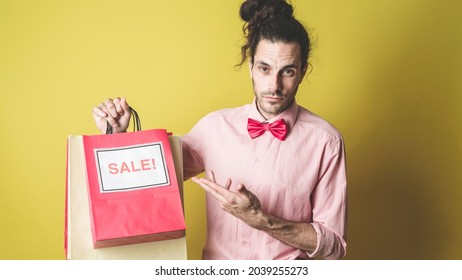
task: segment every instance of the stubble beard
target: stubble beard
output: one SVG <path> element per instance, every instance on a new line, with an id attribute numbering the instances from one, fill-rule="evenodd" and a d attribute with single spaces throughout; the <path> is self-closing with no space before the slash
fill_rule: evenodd
<path id="1" fill-rule="evenodd" d="M 286 110 L 293 103 L 295 99 L 295 95 L 291 95 L 292 97 L 290 100 L 286 99 L 281 92 L 277 91 L 276 92 L 272 91 L 264 91 L 259 94 L 253 86 L 255 99 L 256 99 L 257 108 L 263 116 L 269 116 L 273 117 L 280 114 Z M 267 96 L 280 97 L 284 97 L 284 99 L 282 99 L 282 103 L 276 102 L 272 102 L 264 101 L 263 98 Z"/>

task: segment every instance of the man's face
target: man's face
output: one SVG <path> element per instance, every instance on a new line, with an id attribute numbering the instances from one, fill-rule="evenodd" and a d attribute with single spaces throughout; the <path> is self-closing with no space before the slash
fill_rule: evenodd
<path id="1" fill-rule="evenodd" d="M 291 43 L 273 42 L 266 40 L 261 40 L 258 44 L 254 58 L 253 63 L 250 63 L 250 69 L 253 87 L 255 95 L 257 107 L 260 113 L 267 119 L 271 119 L 284 111 L 294 100 L 298 87 L 306 72 L 306 66 L 302 70 L 302 65 L 300 53 L 300 48 L 298 43 Z"/>

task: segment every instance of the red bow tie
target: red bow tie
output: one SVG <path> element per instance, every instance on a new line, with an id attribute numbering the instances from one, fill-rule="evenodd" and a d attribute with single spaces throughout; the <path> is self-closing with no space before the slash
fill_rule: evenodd
<path id="1" fill-rule="evenodd" d="M 274 122 L 270 123 L 265 122 L 261 123 L 258 121 L 249 118 L 247 127 L 250 137 L 253 139 L 260 136 L 261 135 L 266 131 L 270 131 L 275 137 L 282 141 L 284 141 L 286 137 L 287 132 L 287 128 L 285 123 L 283 119 L 280 119 Z"/>

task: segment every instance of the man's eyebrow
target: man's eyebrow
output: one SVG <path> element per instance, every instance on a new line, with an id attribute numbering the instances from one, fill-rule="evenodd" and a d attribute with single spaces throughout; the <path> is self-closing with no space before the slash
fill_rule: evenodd
<path id="1" fill-rule="evenodd" d="M 297 64 L 294 63 L 292 64 L 287 65 L 282 68 L 283 70 L 289 68 L 297 68 Z"/>
<path id="2" fill-rule="evenodd" d="M 270 67 L 270 64 L 263 61 L 256 61 L 256 64 L 258 64 Z"/>
<path id="3" fill-rule="evenodd" d="M 278 72 L 280 72 L 284 71 L 288 69 L 297 69 L 297 67 L 298 67 L 296 63 L 292 63 L 287 65 L 286 65 L 281 68 Z M 260 60 L 258 60 L 252 65 L 252 69 L 254 65 L 258 65 L 270 68 L 272 68 L 272 66 L 268 63 L 264 61 Z"/>
<path id="4" fill-rule="evenodd" d="M 289 68 L 297 68 L 297 64 L 293 63 L 286 65 L 280 70 L 283 70 Z M 267 63 L 264 61 L 256 61 L 255 65 L 256 64 L 257 64 L 265 66 L 271 67 L 269 63 Z"/>

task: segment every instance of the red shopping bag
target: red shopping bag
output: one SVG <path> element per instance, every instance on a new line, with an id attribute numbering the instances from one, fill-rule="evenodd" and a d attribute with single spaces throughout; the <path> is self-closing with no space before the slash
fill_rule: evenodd
<path id="1" fill-rule="evenodd" d="M 146 259 L 153 260 L 183 260 L 187 259 L 186 237 L 153 242 L 148 242 L 94 249 L 93 245 L 93 241 L 90 223 L 90 218 L 88 188 L 85 158 L 82 135 L 69 135 L 67 142 L 66 182 L 64 244 L 65 254 L 66 259 L 73 260 L 142 260 Z M 175 169 L 177 177 L 177 181 L 180 188 L 180 196 L 183 197 L 183 180 L 181 138 L 179 136 L 169 135 L 170 144 L 175 164 Z"/>
<path id="2" fill-rule="evenodd" d="M 83 142 L 88 184 L 88 193 L 93 243 L 94 248 L 99 248 L 122 245 L 178 238 L 185 236 L 185 226 L 184 215 L 171 148 L 166 130 L 162 129 L 153 129 L 126 133 L 88 136 L 83 136 Z"/>

